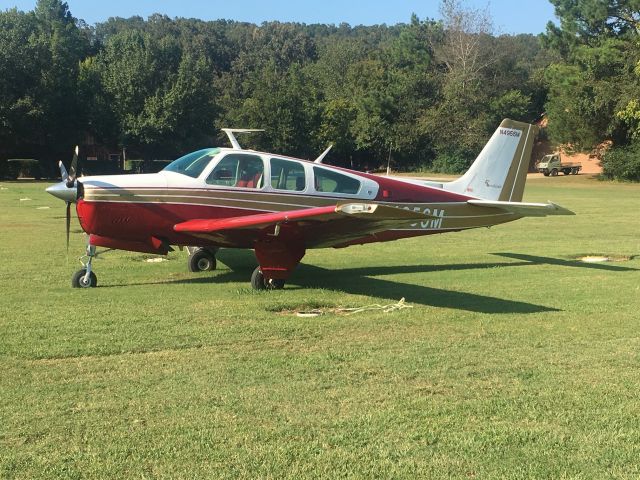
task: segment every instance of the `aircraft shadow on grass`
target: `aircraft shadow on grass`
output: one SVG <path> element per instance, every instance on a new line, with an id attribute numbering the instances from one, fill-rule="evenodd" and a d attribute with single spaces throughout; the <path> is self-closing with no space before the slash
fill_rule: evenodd
<path id="1" fill-rule="evenodd" d="M 495 253 L 494 255 L 517 260 L 516 262 L 493 262 L 462 264 L 379 266 L 336 269 L 327 269 L 313 265 L 301 264 L 292 278 L 293 282 L 299 284 L 304 288 L 324 288 L 330 290 L 383 298 L 396 301 L 403 297 L 407 302 L 428 306 L 449 308 L 480 313 L 535 313 L 561 311 L 558 308 L 470 293 L 441 289 L 379 278 L 388 275 L 430 273 L 444 271 L 456 271 L 537 265 L 545 264 L 565 267 L 592 268 L 614 271 L 635 271 L 636 269 L 619 266 L 600 264 L 592 264 L 553 258 L 509 253 Z M 255 257 L 251 251 L 223 249 L 218 252 L 218 260 L 231 269 L 216 275 L 154 283 L 204 284 L 209 283 L 242 282 L 246 279 L 247 271 L 251 271 L 256 265 Z"/>
<path id="2" fill-rule="evenodd" d="M 419 265 L 392 267 L 352 268 L 333 270 L 307 265 L 301 265 L 299 271 L 301 280 L 297 280 L 305 287 L 325 288 L 336 291 L 385 298 L 396 301 L 403 297 L 407 302 L 428 306 L 449 308 L 480 313 L 532 313 L 560 311 L 556 308 L 459 291 L 442 289 L 380 278 L 380 276 L 388 275 L 424 273 L 447 270 L 447 266 Z M 509 265 L 492 264 L 470 265 L 471 268 L 490 268 Z M 452 270 L 462 270 L 464 265 L 451 265 Z"/>
<path id="3" fill-rule="evenodd" d="M 292 282 L 300 285 L 304 288 L 324 288 L 330 290 L 376 297 L 397 301 L 404 297 L 407 302 L 421 305 L 456 309 L 482 313 L 533 313 L 559 311 L 559 309 L 545 306 L 464 292 L 454 291 L 383 279 L 378 277 L 388 275 L 425 273 L 442 271 L 480 269 L 528 265 L 532 262 L 493 262 L 473 264 L 382 266 L 336 269 L 329 269 L 301 263 L 292 278 Z M 169 283 L 192 284 L 242 282 L 246 279 L 247 272 L 255 268 L 256 261 L 252 251 L 223 249 L 218 252 L 217 259 L 231 269 L 213 276 L 204 276 L 197 278 L 171 280 L 164 282 L 149 282 L 165 284 Z M 287 288 L 297 288 L 291 285 Z"/>
<path id="4" fill-rule="evenodd" d="M 542 265 L 544 264 L 557 266 L 568 267 L 614 271 L 620 272 L 627 271 L 638 271 L 638 269 L 605 263 L 591 263 L 575 260 L 566 260 L 555 258 L 513 253 L 493 253 L 493 255 L 509 258 L 522 261 L 521 262 L 508 264 L 511 265 L 520 265 L 525 264 Z"/>

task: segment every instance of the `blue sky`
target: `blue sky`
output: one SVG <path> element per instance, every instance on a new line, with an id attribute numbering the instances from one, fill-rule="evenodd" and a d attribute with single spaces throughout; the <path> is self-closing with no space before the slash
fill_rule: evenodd
<path id="1" fill-rule="evenodd" d="M 111 16 L 129 17 L 137 14 L 145 18 L 153 13 L 162 13 L 172 17 L 192 17 L 209 20 L 222 18 L 257 23 L 271 20 L 337 24 L 344 22 L 354 25 L 391 24 L 409 21 L 411 14 L 415 13 L 422 19 L 439 17 L 438 8 L 440 2 L 436 0 L 277 0 L 273 1 L 263 0 L 210 1 L 199 0 L 66 0 L 74 16 L 92 24 L 106 20 Z M 555 20 L 553 6 L 546 0 L 466 0 L 469 6 L 483 8 L 488 5 L 497 33 L 543 33 L 548 21 Z M 37 0 L 0 0 L 0 10 L 16 7 L 21 10 L 32 10 Z"/>

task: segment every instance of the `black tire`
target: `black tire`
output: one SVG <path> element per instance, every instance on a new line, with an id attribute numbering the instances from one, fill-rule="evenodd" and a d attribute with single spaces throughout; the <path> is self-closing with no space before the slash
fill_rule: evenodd
<path id="1" fill-rule="evenodd" d="M 188 261 L 188 267 L 191 272 L 195 272 L 212 271 L 216 269 L 217 265 L 216 259 L 214 254 L 209 251 L 205 249 L 199 248 L 193 254 L 189 256 Z"/>
<path id="2" fill-rule="evenodd" d="M 570 169 L 563 169 L 563 174 L 566 175 L 570 175 L 572 170 Z"/>
<path id="3" fill-rule="evenodd" d="M 257 267 L 252 274 L 251 279 L 251 285 L 253 289 L 258 290 L 276 290 L 283 289 L 285 284 L 285 280 L 280 279 L 276 279 L 266 280 L 259 267 Z"/>
<path id="4" fill-rule="evenodd" d="M 558 175 L 558 170 L 554 168 L 554 169 L 551 170 L 550 175 L 555 177 L 556 176 Z"/>
<path id="5" fill-rule="evenodd" d="M 546 177 L 550 176 L 549 175 L 549 173 L 550 172 L 547 171 L 543 172 L 543 175 Z"/>
<path id="6" fill-rule="evenodd" d="M 262 290 L 266 289 L 265 279 L 261 271 L 259 266 L 253 272 L 251 276 L 251 285 L 253 289 L 258 290 Z"/>
<path id="7" fill-rule="evenodd" d="M 92 288 L 97 286 L 97 278 L 94 272 L 90 272 L 89 278 L 87 283 L 84 282 L 84 278 L 86 274 L 86 269 L 83 268 L 73 274 L 71 283 L 73 288 Z"/>
<path id="8" fill-rule="evenodd" d="M 573 175 L 577 175 L 579 173 L 579 169 L 578 168 L 574 168 L 573 170 L 572 168 L 572 173 Z"/>

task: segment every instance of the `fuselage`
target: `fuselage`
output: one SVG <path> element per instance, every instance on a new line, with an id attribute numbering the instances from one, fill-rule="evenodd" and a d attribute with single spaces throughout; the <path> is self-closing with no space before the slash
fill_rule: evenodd
<path id="1" fill-rule="evenodd" d="M 530 216 L 569 215 L 574 213 L 553 203 L 522 203 L 522 199 L 535 131 L 532 125 L 504 119 L 465 174 L 453 181 L 445 183 L 378 176 L 320 164 L 328 149 L 314 162 L 273 154 L 242 149 L 233 134 L 250 130 L 225 129 L 233 148 L 207 148 L 184 155 L 156 174 L 77 177 L 77 150 L 68 172 L 60 165 L 62 181 L 46 190 L 67 203 L 67 244 L 69 239 L 70 205 L 75 201 L 81 226 L 88 235 L 86 264 L 72 278 L 73 287 L 96 287 L 97 278 L 91 267 L 98 247 L 161 254 L 167 254 L 173 246 L 189 246 L 189 269 L 194 272 L 215 269 L 217 247 L 253 248 L 258 265 L 251 276 L 251 286 L 256 289 L 281 289 L 309 248 L 340 247 L 491 226 Z"/>
<path id="2" fill-rule="evenodd" d="M 424 221 L 412 222 L 397 228 L 354 238 L 348 224 L 332 226 L 332 231 L 310 231 L 305 240 L 306 248 L 338 247 L 494 225 L 517 219 L 513 215 L 467 204 L 470 197 L 416 182 L 378 176 L 267 153 L 222 148 L 197 151 L 203 159 L 197 166 L 197 154 L 191 166 L 168 168 L 156 174 L 93 176 L 80 178 L 82 194 L 77 203 L 77 213 L 84 232 L 97 236 L 97 243 L 105 246 L 137 250 L 136 246 L 153 244 L 253 248 L 251 242 L 240 231 L 224 236 L 191 235 L 174 231 L 174 225 L 193 219 L 222 219 L 262 213 L 278 212 L 333 205 L 340 201 L 369 201 L 424 213 L 436 217 Z M 111 239 L 123 242 L 119 245 L 100 239 Z"/>

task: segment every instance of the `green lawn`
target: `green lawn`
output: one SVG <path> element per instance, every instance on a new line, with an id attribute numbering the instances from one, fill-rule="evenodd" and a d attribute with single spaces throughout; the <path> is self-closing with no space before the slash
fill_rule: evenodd
<path id="1" fill-rule="evenodd" d="M 218 272 L 189 274 L 184 252 L 174 252 L 162 264 L 143 261 L 151 256 L 122 252 L 109 253 L 95 262 L 99 288 L 79 291 L 69 286 L 85 243 L 75 219 L 68 257 L 65 251 L 64 204 L 44 192 L 45 183 L 0 182 L 0 478 L 639 478 L 640 472 L 640 256 L 640 198 L 639 185 L 603 183 L 583 175 L 575 177 L 542 178 L 529 181 L 524 201 L 553 201 L 574 210 L 578 216 L 525 219 L 494 228 L 343 249 L 310 251 L 284 291 L 252 292 L 248 284 L 254 261 L 251 252 L 221 251 Z M 312 318 L 298 318 L 291 310 L 394 303 L 403 297 L 414 308 L 388 313 L 378 311 L 349 315 L 330 313 Z M 592 265 L 573 261 L 584 253 L 632 257 L 629 261 Z"/>

